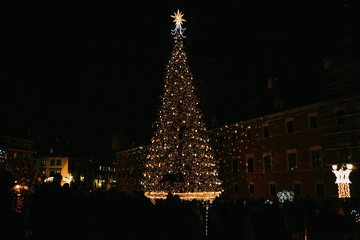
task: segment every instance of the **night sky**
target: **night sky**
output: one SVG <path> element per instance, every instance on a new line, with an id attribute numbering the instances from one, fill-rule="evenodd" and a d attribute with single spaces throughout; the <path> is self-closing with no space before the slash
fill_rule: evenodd
<path id="1" fill-rule="evenodd" d="M 311 88 L 321 72 L 323 56 L 336 55 L 341 49 L 341 43 L 358 32 L 358 6 L 348 1 L 304 1 L 268 1 L 265 6 L 256 1 L 175 1 L 166 2 L 155 1 L 11 1 L 1 6 L 1 98 L 2 106 L 6 106 L 6 118 L 17 127 L 30 128 L 34 135 L 62 135 L 72 140 L 73 144 L 83 151 L 98 158 L 109 158 L 111 154 L 111 136 L 120 132 L 130 137 L 138 144 L 147 144 L 152 136 L 152 123 L 156 120 L 160 99 L 164 67 L 170 56 L 173 40 L 170 30 L 174 27 L 171 16 L 178 8 L 182 11 L 186 20 L 185 44 L 191 70 L 194 75 L 206 121 L 215 116 L 224 124 L 242 120 L 246 115 L 242 109 L 257 95 L 266 89 L 266 78 L 276 76 L 295 96 L 305 96 L 312 93 Z"/>

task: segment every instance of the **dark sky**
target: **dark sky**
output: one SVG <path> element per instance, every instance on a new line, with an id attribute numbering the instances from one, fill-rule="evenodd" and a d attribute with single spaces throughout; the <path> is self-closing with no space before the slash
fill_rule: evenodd
<path id="1" fill-rule="evenodd" d="M 266 89 L 265 78 L 271 76 L 276 76 L 285 84 L 302 93 L 309 87 L 321 68 L 322 57 L 339 51 L 339 43 L 348 35 L 353 33 L 353 19 L 359 8 L 348 1 L 305 1 L 271 1 L 263 5 L 255 1 L 172 1 L 166 2 L 154 1 L 10 1 L 1 7 L 1 64 L 0 68 L 2 98 L 11 109 L 8 117 L 13 124 L 30 128 L 37 134 L 58 134 L 68 137 L 84 151 L 101 158 L 110 156 L 111 146 L 111 136 L 115 133 L 122 132 L 141 144 L 148 143 L 152 134 L 151 124 L 156 120 L 160 99 L 164 67 L 171 53 L 173 41 L 170 31 L 174 26 L 170 15 L 179 8 L 186 19 L 185 43 L 191 69 L 208 118 L 216 115 L 222 123 L 240 120 L 243 107 L 257 94 Z"/>

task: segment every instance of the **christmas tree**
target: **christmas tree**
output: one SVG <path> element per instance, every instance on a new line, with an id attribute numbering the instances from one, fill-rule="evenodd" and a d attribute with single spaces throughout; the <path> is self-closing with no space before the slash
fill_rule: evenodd
<path id="1" fill-rule="evenodd" d="M 179 11 L 172 16 L 177 27 L 172 31 L 175 41 L 171 57 L 166 67 L 164 77 L 164 89 L 162 97 L 162 104 L 159 111 L 159 115 L 156 124 L 157 129 L 151 141 L 150 153 L 147 160 L 142 182 L 145 192 L 149 193 L 165 193 L 170 192 L 175 193 L 212 193 L 216 192 L 218 197 L 221 190 L 220 182 L 216 165 L 212 150 L 209 143 L 209 139 L 206 135 L 206 127 L 202 120 L 202 115 L 198 107 L 198 98 L 194 95 L 195 88 L 193 84 L 193 76 L 189 69 L 187 56 L 184 48 L 183 39 L 184 28 L 182 28 L 182 23 L 186 21 L 182 18 L 183 14 Z"/>

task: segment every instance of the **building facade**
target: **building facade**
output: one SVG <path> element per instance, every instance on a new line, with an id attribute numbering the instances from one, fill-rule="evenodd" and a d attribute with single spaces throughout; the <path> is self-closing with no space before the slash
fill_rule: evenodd
<path id="1" fill-rule="evenodd" d="M 35 168 L 39 170 L 45 177 L 53 177 L 56 173 L 60 173 L 63 177 L 67 177 L 70 176 L 69 169 L 69 157 L 67 156 L 40 156 L 36 158 L 35 164 Z"/>
<path id="2" fill-rule="evenodd" d="M 337 187 L 335 183 L 335 176 L 331 170 L 333 164 L 353 163 L 354 169 L 350 176 L 352 189 L 351 190 L 352 196 L 360 197 L 359 185 L 360 181 L 359 167 L 360 149 L 360 96 L 353 95 L 316 103 L 247 120 L 209 130 L 208 132 L 219 167 L 219 177 L 223 180 L 224 191 L 223 196 L 233 199 L 257 199 L 261 198 L 275 199 L 278 192 L 284 190 L 293 191 L 296 197 L 328 198 L 337 196 Z M 140 147 L 116 152 L 116 165 L 119 172 L 117 183 L 118 190 L 130 193 L 141 188 L 141 170 L 148 153 L 148 147 Z"/>
<path id="3" fill-rule="evenodd" d="M 209 131 L 216 157 L 219 161 L 219 170 L 226 189 L 224 194 L 233 199 L 250 198 L 276 198 L 277 192 L 285 190 L 292 191 L 298 197 L 328 198 L 337 196 L 337 187 L 334 183 L 336 177 L 331 171 L 332 164 L 352 163 L 354 167 L 351 177 L 354 186 L 360 185 L 358 169 L 360 145 L 359 139 L 360 129 L 360 104 L 359 97 L 355 96 L 344 97 L 317 103 L 240 122 Z M 360 196 L 359 188 L 352 187 L 352 196 Z"/>
<path id="4" fill-rule="evenodd" d="M 115 161 L 117 172 L 116 186 L 118 191 L 123 192 L 127 194 L 131 194 L 142 189 L 141 184 L 142 171 L 144 166 L 143 164 L 146 160 L 149 153 L 149 146 L 142 146 L 126 150 L 123 150 L 115 153 L 115 157 L 116 161 Z"/>
<path id="5" fill-rule="evenodd" d="M 20 167 L 32 167 L 35 152 L 34 147 L 34 141 L 28 139 L 4 135 L 0 135 L 0 149 L 6 153 L 6 159 L 2 163 L 5 169 L 10 170 L 10 171 Z"/>

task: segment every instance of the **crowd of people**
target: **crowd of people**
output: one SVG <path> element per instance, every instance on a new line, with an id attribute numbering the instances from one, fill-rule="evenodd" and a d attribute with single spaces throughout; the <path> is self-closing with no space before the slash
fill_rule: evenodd
<path id="1" fill-rule="evenodd" d="M 158 240 L 167 239 L 244 239 L 248 240 L 279 239 L 350 239 L 360 239 L 360 223 L 357 223 L 352 210 L 359 210 L 359 202 L 353 199 L 345 201 L 336 199 L 317 201 L 309 198 L 299 199 L 295 198 L 293 202 L 280 203 L 276 201 L 272 202 L 261 199 L 236 201 L 224 198 L 217 199 L 211 203 L 207 203 L 199 201 L 181 201 L 179 197 L 170 195 L 164 200 L 157 200 L 154 205 L 141 191 L 128 196 L 113 189 L 105 191 L 85 189 L 75 184 L 60 186 L 61 178 L 55 177 L 53 183 L 40 185 L 25 201 L 23 210 L 20 214 L 12 211 L 11 199 L 6 203 L 6 197 L 2 197 L 1 214 L 1 224 L 0 239 L 32 239 L 36 240 L 51 239 L 145 239 L 154 239 Z M 2 182 L 1 187 L 2 194 L 10 191 Z M 208 216 L 206 209 L 208 205 Z"/>

